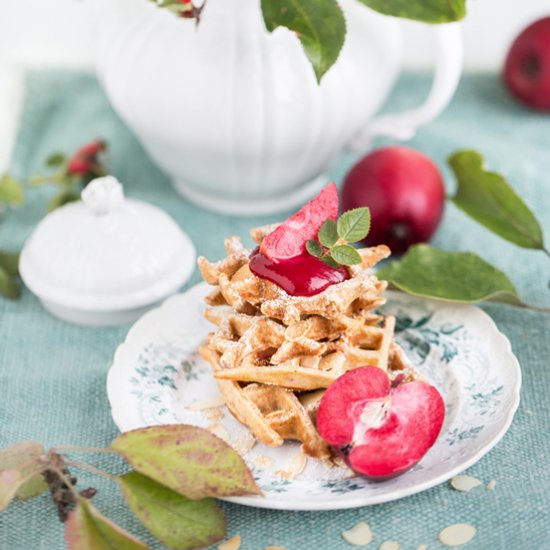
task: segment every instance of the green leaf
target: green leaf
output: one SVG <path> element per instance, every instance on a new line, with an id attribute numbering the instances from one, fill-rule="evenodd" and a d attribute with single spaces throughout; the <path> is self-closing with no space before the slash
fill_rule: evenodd
<path id="1" fill-rule="evenodd" d="M 37 469 L 38 460 L 45 455 L 44 447 L 40 443 L 33 441 L 25 441 L 13 445 L 4 449 L 0 450 L 0 471 L 13 469 L 18 470 L 23 478 L 27 478 L 27 481 L 17 489 L 16 495 L 19 499 L 24 500 L 41 494 L 48 488 L 40 472 L 41 466 Z"/>
<path id="2" fill-rule="evenodd" d="M 313 68 L 319 83 L 323 76 L 336 61 L 344 43 L 346 32 L 346 24 L 342 10 L 336 0 L 261 0 L 261 6 L 266 27 L 270 32 L 280 26 L 285 27 L 296 33 Z"/>
<path id="3" fill-rule="evenodd" d="M 318 241 L 312 240 L 308 240 L 306 243 L 306 249 L 310 255 L 314 256 L 318 258 L 322 255 L 323 251 L 322 247 Z"/>
<path id="4" fill-rule="evenodd" d="M 66 525 L 66 541 L 69 550 L 151 550 L 147 546 L 100 513 L 88 500 L 80 498 L 75 510 L 70 513 Z"/>
<path id="5" fill-rule="evenodd" d="M 205 429 L 187 425 L 169 425 L 144 428 L 124 433 L 113 442 L 112 448 L 126 459 L 136 471 L 145 475 L 181 494 L 195 500 L 210 497 L 236 496 L 261 493 L 250 471 L 238 453 L 223 441 Z"/>
<path id="6" fill-rule="evenodd" d="M 386 15 L 409 19 L 429 23 L 444 23 L 457 21 L 465 17 L 466 13 L 466 0 L 359 0 L 365 5 L 378 12 Z"/>
<path id="7" fill-rule="evenodd" d="M 542 230 L 539 223 L 534 215 L 501 175 L 484 170 L 484 159 L 477 151 L 463 150 L 453 154 L 448 161 L 457 179 L 458 189 L 452 200 L 454 204 L 475 220 L 503 238 L 521 247 L 536 249 L 544 249 Z"/>
<path id="8" fill-rule="evenodd" d="M 337 223 L 337 231 L 340 238 L 348 242 L 357 242 L 365 238 L 370 229 L 370 212 L 369 208 L 364 207 L 347 211 L 340 216 Z"/>
<path id="9" fill-rule="evenodd" d="M 190 500 L 153 480 L 136 472 L 131 472 L 119 478 L 120 487 L 125 500 L 132 511 L 146 528 L 160 541 L 169 548 L 175 550 L 190 550 L 209 546 L 224 538 L 226 527 L 225 517 L 213 499 Z"/>
<path id="10" fill-rule="evenodd" d="M 350 245 L 337 245 L 331 249 L 331 257 L 339 264 L 348 266 L 361 264 L 362 260 L 361 256 L 355 248 Z"/>
<path id="11" fill-rule="evenodd" d="M 14 179 L 10 174 L 5 174 L 0 177 L 0 201 L 9 205 L 21 205 L 24 201 L 24 193 L 21 184 Z"/>
<path id="12" fill-rule="evenodd" d="M 332 268 L 338 268 L 342 266 L 331 257 L 329 256 L 325 256 L 319 259 Z"/>
<path id="13" fill-rule="evenodd" d="M 19 286 L 13 276 L 8 273 L 4 268 L 0 266 L 0 294 L 6 298 L 10 299 L 15 300 L 19 298 L 21 294 L 21 290 Z"/>
<path id="14" fill-rule="evenodd" d="M 69 203 L 77 201 L 80 199 L 80 195 L 74 191 L 68 190 L 62 190 L 53 197 L 48 204 L 48 212 L 51 212 L 56 209 Z"/>
<path id="15" fill-rule="evenodd" d="M 337 241 L 339 237 L 338 234 L 336 221 L 330 219 L 325 221 L 318 232 L 318 236 L 320 243 L 329 248 L 333 246 Z"/>
<path id="16" fill-rule="evenodd" d="M 4 252 L 0 252 L 0 266 L 8 275 L 13 276 L 17 276 L 19 273 L 19 253 Z"/>
<path id="17" fill-rule="evenodd" d="M 55 152 L 48 157 L 45 162 L 46 166 L 53 168 L 58 167 L 64 164 L 67 160 L 67 159 L 66 155 L 62 152 Z"/>
<path id="18" fill-rule="evenodd" d="M 471 252 L 447 252 L 423 244 L 411 247 L 401 260 L 378 269 L 377 276 L 390 282 L 400 289 L 412 295 L 458 302 L 477 302 L 487 300 L 492 300 L 516 304 L 521 304 L 514 285 L 504 273 Z"/>

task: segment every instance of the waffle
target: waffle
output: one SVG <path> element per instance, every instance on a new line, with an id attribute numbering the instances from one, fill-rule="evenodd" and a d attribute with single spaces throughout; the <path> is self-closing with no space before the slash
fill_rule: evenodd
<path id="1" fill-rule="evenodd" d="M 385 303 L 383 295 L 387 282 L 378 280 L 369 269 L 390 253 L 386 245 L 359 250 L 363 263 L 349 268 L 350 278 L 311 297 L 290 296 L 276 284 L 252 274 L 248 266 L 250 253 L 236 236 L 225 240 L 226 258 L 214 263 L 201 256 L 197 262 L 205 281 L 215 287 L 207 299 L 206 318 L 217 327 L 200 349 L 201 354 L 209 363 L 230 412 L 243 424 L 249 427 L 259 441 L 269 446 L 281 446 L 286 439 L 300 440 L 304 454 L 318 458 L 329 458 L 330 450 L 315 429 L 316 410 L 324 390 L 346 371 L 362 365 L 376 366 L 388 372 L 390 376 L 414 377 L 403 353 L 394 341 L 395 317 L 378 315 L 375 310 Z M 259 244 L 276 226 L 252 229 L 252 238 Z"/>

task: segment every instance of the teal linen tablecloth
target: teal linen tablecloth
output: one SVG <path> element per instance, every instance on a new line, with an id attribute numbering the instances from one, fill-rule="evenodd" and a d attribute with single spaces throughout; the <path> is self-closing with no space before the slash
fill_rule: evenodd
<path id="1" fill-rule="evenodd" d="M 400 540 L 402 549 L 415 549 L 424 542 L 429 549 L 442 548 L 436 536 L 448 524 L 467 521 L 479 530 L 467 549 L 550 550 L 550 316 L 500 305 L 488 305 L 484 308 L 510 340 L 523 370 L 522 402 L 511 428 L 502 441 L 467 473 L 487 482 L 494 478 L 497 483 L 494 492 L 479 488 L 467 494 L 454 491 L 447 483 L 422 493 L 395 502 L 352 510 L 331 512 L 292 512 L 272 511 L 222 504 L 228 518 L 228 535 L 241 534 L 243 550 L 260 550 L 269 545 L 280 545 L 292 550 L 351 549 L 340 534 L 360 520 L 369 522 L 375 538 L 368 548 L 378 548 L 384 540 Z M 95 329 L 73 326 L 50 317 L 27 290 L 17 303 L 0 299 L 0 447 L 25 439 L 36 439 L 47 445 L 67 443 L 101 447 L 109 444 L 118 433 L 110 415 L 104 382 L 115 350 L 130 327 Z M 221 257 L 223 236 L 234 234 L 247 235 L 248 227 L 276 219 L 236 219 L 206 212 L 180 199 L 162 173 L 148 159 L 140 145 L 113 112 L 95 79 L 88 75 L 57 72 L 39 72 L 28 75 L 25 102 L 12 164 L 13 171 L 22 178 L 40 170 L 43 159 L 54 150 L 71 150 L 94 137 L 104 137 L 111 145 L 112 171 L 126 186 L 126 194 L 163 207 L 194 240 L 199 253 L 214 258 Z M 443 166 L 447 155 L 457 148 L 470 147 L 482 150 L 490 167 L 505 174 L 536 212 L 550 241 L 550 116 L 533 113 L 515 104 L 505 93 L 496 75 L 466 75 L 451 105 L 439 119 L 418 133 L 410 144 L 428 154 Z M 540 253 L 517 248 L 479 228 L 451 205 L 447 205 L 445 217 L 434 244 L 452 250 L 475 250 L 510 274 L 526 302 L 550 307 L 550 261 Z M 63 529 L 47 494 L 29 502 L 17 502 L 0 515 L 0 550 L 60 550 L 65 548 Z M 0 248 L 19 249 L 45 211 L 50 189 L 29 190 L 25 207 L 6 215 L 0 226 Z M 97 506 L 107 515 L 159 549 L 123 505 L 114 484 L 84 473 L 79 480 L 98 488 Z M 401 79 L 387 106 L 395 111 L 419 103 L 429 86 L 428 77 L 410 74 Z M 95 464 L 115 472 L 122 471 L 123 464 L 110 456 L 101 455 L 90 457 Z M 345 156 L 331 173 L 339 184 L 353 159 Z M 446 170 L 449 190 L 454 183 Z M 190 284 L 200 280 L 196 272 Z"/>

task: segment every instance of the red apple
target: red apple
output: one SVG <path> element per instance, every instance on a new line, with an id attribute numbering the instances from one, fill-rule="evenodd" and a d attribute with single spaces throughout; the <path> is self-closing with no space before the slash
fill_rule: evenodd
<path id="1" fill-rule="evenodd" d="M 436 388 L 424 382 L 411 382 L 392 385 L 386 373 L 378 367 L 365 366 L 348 371 L 329 386 L 320 403 L 317 415 L 317 428 L 321 436 L 340 454 L 351 469 L 369 479 L 382 480 L 402 474 L 418 463 L 435 442 L 441 430 L 445 413 L 444 401 Z"/>
<path id="2" fill-rule="evenodd" d="M 394 253 L 401 254 L 411 245 L 429 240 L 439 225 L 443 211 L 445 196 L 444 184 L 440 172 L 432 160 L 423 154 L 410 148 L 393 146 L 376 150 L 363 158 L 351 168 L 345 179 L 342 191 L 342 209 L 346 210 L 366 206 L 370 208 L 372 220 L 371 229 L 364 243 L 369 246 L 381 244 L 387 244 Z"/>
<path id="3" fill-rule="evenodd" d="M 511 93 L 522 102 L 533 108 L 543 110 L 550 110 L 550 17 L 546 17 L 535 22 L 524 29 L 514 41 L 507 55 L 504 68 L 504 81 Z"/>
<path id="4" fill-rule="evenodd" d="M 338 213 L 338 194 L 335 184 L 331 183 L 322 189 L 318 196 L 311 200 L 300 210 L 263 239 L 260 250 L 263 255 L 275 262 L 282 262 L 296 257 L 306 253 L 305 245 L 308 240 L 316 239 L 320 228 L 326 220 L 331 219 L 336 220 Z"/>

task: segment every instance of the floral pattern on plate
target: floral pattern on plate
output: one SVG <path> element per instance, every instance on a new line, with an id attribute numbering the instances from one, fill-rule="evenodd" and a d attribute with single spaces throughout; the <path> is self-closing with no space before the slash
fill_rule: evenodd
<path id="1" fill-rule="evenodd" d="M 446 417 L 442 431 L 436 443 L 419 464 L 402 476 L 383 482 L 370 482 L 359 477 L 352 477 L 348 469 L 334 466 L 309 458 L 303 472 L 289 480 L 285 473 L 293 456 L 299 452 L 299 444 L 290 442 L 279 448 L 269 448 L 258 443 L 244 455 L 264 493 L 265 497 L 240 497 L 227 500 L 254 506 L 281 509 L 311 510 L 348 508 L 394 500 L 432 487 L 452 477 L 477 461 L 499 441 L 509 427 L 519 403 L 521 371 L 508 341 L 486 314 L 476 307 L 425 300 L 390 292 L 383 311 L 397 316 L 396 338 L 419 371 L 439 389 L 446 403 Z M 108 392 L 115 424 L 123 431 L 146 426 L 175 423 L 188 423 L 211 429 L 238 448 L 247 438 L 247 429 L 234 419 L 225 407 L 200 411 L 194 410 L 191 405 L 219 395 L 210 367 L 198 354 L 198 347 L 212 328 L 203 316 L 205 295 L 210 291 L 208 285 L 200 284 L 183 294 L 172 297 L 163 306 L 144 315 L 131 329 L 124 343 L 118 348 L 108 379 Z"/>

